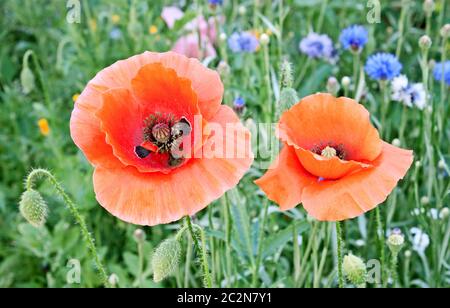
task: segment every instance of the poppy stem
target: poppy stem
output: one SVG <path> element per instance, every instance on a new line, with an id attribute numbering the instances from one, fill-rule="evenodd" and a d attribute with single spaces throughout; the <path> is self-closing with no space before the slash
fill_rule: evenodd
<path id="1" fill-rule="evenodd" d="M 192 224 L 190 217 L 186 215 L 186 222 L 189 231 L 193 239 L 195 248 L 197 249 L 197 253 L 200 255 L 202 268 L 203 268 L 204 280 L 204 285 L 207 289 L 212 287 L 212 281 L 207 257 L 206 242 L 204 230 L 199 226 L 195 224 Z M 199 239 L 202 245 L 200 247 Z M 197 229 L 197 234 L 196 232 L 194 229 Z"/>
<path id="2" fill-rule="evenodd" d="M 342 226 L 342 222 L 338 221 L 336 223 L 337 249 L 338 269 L 338 282 L 339 288 L 344 288 L 345 286 L 344 278 L 343 273 L 343 247 Z"/>
<path id="3" fill-rule="evenodd" d="M 77 207 L 69 197 L 53 175 L 48 170 L 42 169 L 33 169 L 28 176 L 25 183 L 26 189 L 29 190 L 33 189 L 34 183 L 36 179 L 40 178 L 44 178 L 48 179 L 59 195 L 61 196 L 75 220 L 80 228 L 81 233 L 85 241 L 85 243 L 92 256 L 94 263 L 99 273 L 102 283 L 105 287 L 109 287 L 108 276 L 105 268 L 99 256 L 95 245 L 95 241 L 91 234 L 88 230 L 86 223 L 84 219 L 80 214 Z"/>
<path id="4" fill-rule="evenodd" d="M 376 219 L 376 231 L 378 239 L 378 243 L 380 252 L 381 274 L 381 285 L 384 285 L 385 279 L 384 266 L 386 262 L 385 261 L 384 239 L 383 234 L 384 234 L 383 229 L 383 225 L 381 220 L 381 216 L 380 212 L 379 207 L 376 207 L 375 211 Z"/>

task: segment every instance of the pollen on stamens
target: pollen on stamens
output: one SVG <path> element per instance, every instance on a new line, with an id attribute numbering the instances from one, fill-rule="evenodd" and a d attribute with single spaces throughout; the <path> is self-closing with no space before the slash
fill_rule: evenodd
<path id="1" fill-rule="evenodd" d="M 311 150 L 314 154 L 320 155 L 324 157 L 329 158 L 336 156 L 343 160 L 345 160 L 347 156 L 347 153 L 343 144 L 339 144 L 329 141 L 331 142 L 321 142 L 312 147 Z"/>
<path id="2" fill-rule="evenodd" d="M 321 156 L 322 156 L 329 159 L 330 158 L 335 157 L 337 155 L 337 151 L 333 147 L 327 146 L 321 152 Z"/>

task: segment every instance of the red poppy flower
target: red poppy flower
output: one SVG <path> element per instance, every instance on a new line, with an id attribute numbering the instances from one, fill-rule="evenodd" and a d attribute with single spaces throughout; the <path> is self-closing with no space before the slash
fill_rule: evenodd
<path id="1" fill-rule="evenodd" d="M 277 160 L 266 174 L 255 182 L 265 192 L 270 199 L 279 204 L 282 210 L 288 210 L 301 203 L 310 215 L 321 221 L 339 221 L 355 217 L 374 208 L 385 200 L 401 178 L 403 178 L 413 161 L 412 151 L 400 149 L 381 140 L 377 131 L 370 123 L 369 112 L 354 100 L 346 98 L 336 98 L 327 94 L 317 94 L 306 97 L 282 115 L 277 128 L 277 134 L 285 144 Z"/>
<path id="2" fill-rule="evenodd" d="M 186 215 L 191 215 L 201 210 L 227 190 L 235 186 L 251 165 L 253 158 L 250 148 L 250 138 L 248 130 L 241 125 L 238 118 L 229 107 L 221 105 L 223 86 L 217 73 L 204 67 L 199 61 L 172 52 L 164 53 L 145 52 L 114 64 L 98 73 L 88 84 L 77 100 L 72 115 L 70 125 L 72 139 L 95 168 L 93 179 L 96 196 L 99 203 L 112 214 L 125 221 L 143 225 L 153 225 L 175 221 Z M 206 150 L 212 150 L 213 155 L 203 155 Z M 240 155 L 234 155 L 236 146 Z"/>

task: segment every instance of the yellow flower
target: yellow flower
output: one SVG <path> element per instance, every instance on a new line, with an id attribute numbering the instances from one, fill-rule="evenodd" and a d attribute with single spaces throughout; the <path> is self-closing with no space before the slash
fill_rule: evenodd
<path id="1" fill-rule="evenodd" d="M 78 98 L 80 94 L 78 93 L 76 93 L 72 96 L 73 102 L 77 102 L 76 101 Z"/>
<path id="2" fill-rule="evenodd" d="M 39 118 L 38 124 L 40 131 L 42 135 L 47 136 L 49 135 L 50 131 L 49 123 L 48 123 L 47 119 L 43 118 L 41 118 L 40 120 Z"/>
<path id="3" fill-rule="evenodd" d="M 158 28 L 154 25 L 151 25 L 149 28 L 149 33 L 152 34 L 156 34 L 158 32 Z"/>
<path id="4" fill-rule="evenodd" d="M 114 14 L 111 16 L 111 20 L 113 24 L 118 24 L 120 20 L 120 16 L 116 14 Z"/>
<path id="5" fill-rule="evenodd" d="M 259 40 L 261 34 L 259 30 L 255 29 L 251 30 L 250 33 L 251 33 Z"/>
<path id="6" fill-rule="evenodd" d="M 89 22 L 89 26 L 94 33 L 97 29 L 97 23 L 95 19 L 90 19 Z"/>

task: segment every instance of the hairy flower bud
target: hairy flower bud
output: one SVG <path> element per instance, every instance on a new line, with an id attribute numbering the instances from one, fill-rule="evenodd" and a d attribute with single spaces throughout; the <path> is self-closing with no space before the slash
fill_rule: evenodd
<path id="1" fill-rule="evenodd" d="M 152 261 L 152 265 L 154 276 L 154 281 L 159 282 L 163 280 L 172 274 L 178 266 L 181 252 L 181 247 L 178 241 L 174 238 L 171 238 L 164 241 L 158 246 L 153 255 Z"/>
<path id="2" fill-rule="evenodd" d="M 32 225 L 36 227 L 40 227 L 44 225 L 47 219 L 48 211 L 48 207 L 45 201 L 42 197 L 40 193 L 32 189 L 26 191 L 22 194 L 21 199 L 19 204 L 19 208 L 20 212 L 25 219 Z"/>
<path id="3" fill-rule="evenodd" d="M 280 113 L 284 112 L 285 111 L 290 108 L 298 102 L 299 100 L 297 93 L 294 89 L 290 88 L 285 88 L 281 90 L 280 99 Z"/>
<path id="4" fill-rule="evenodd" d="M 22 69 L 20 75 L 20 80 L 22 88 L 23 93 L 25 94 L 29 94 L 35 87 L 35 78 L 33 73 L 30 68 L 26 64 Z"/>
<path id="5" fill-rule="evenodd" d="M 355 285 L 358 286 L 364 285 L 366 281 L 366 265 L 362 259 L 352 254 L 344 256 L 343 263 L 343 269 L 344 273 L 349 281 Z"/>
<path id="6" fill-rule="evenodd" d="M 287 59 L 283 59 L 283 60 L 281 63 L 280 71 L 281 75 L 281 82 L 282 86 L 288 88 L 288 87 L 292 87 L 293 83 L 293 72 L 292 65 Z"/>

